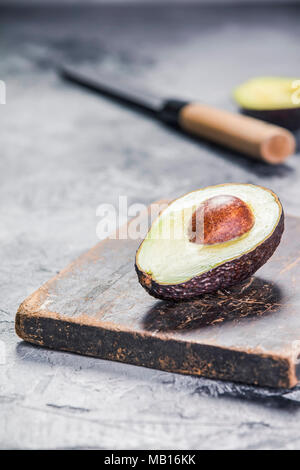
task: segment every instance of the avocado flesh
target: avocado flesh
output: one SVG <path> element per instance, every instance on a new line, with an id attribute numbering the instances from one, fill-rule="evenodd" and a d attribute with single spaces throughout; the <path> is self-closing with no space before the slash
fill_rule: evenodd
<path id="1" fill-rule="evenodd" d="M 237 87 L 234 92 L 234 97 L 237 103 L 244 109 L 261 110 L 276 110 L 300 107 L 300 105 L 293 101 L 293 95 L 297 89 L 292 85 L 298 80 L 295 78 L 263 77 L 259 78 L 255 78 L 248 81 Z"/>
<path id="2" fill-rule="evenodd" d="M 139 248 L 136 258 L 136 268 L 141 283 L 151 294 L 151 285 L 161 286 L 159 291 L 163 290 L 163 286 L 185 286 L 185 298 L 189 297 L 189 290 L 184 284 L 194 284 L 199 280 L 203 284 L 203 288 L 197 288 L 196 292 L 210 292 L 221 287 L 223 279 L 211 282 L 212 274 L 220 266 L 232 263 L 232 270 L 240 269 L 234 261 L 253 251 L 271 237 L 282 217 L 282 207 L 276 195 L 270 191 L 258 186 L 243 184 L 228 184 L 205 188 L 188 194 L 172 202 L 154 222 L 147 236 Z M 189 215 L 204 201 L 218 195 L 229 195 L 236 196 L 249 205 L 254 215 L 255 223 L 249 232 L 237 239 L 213 245 L 204 245 L 192 243 L 189 238 L 188 224 L 190 223 L 190 216 L 183 217 L 185 209 Z M 230 276 L 230 283 L 245 278 L 241 271 Z M 249 273 L 249 267 L 252 262 L 248 260 L 246 278 L 254 272 Z M 253 268 L 259 265 L 260 260 L 256 257 Z M 276 248 L 270 248 L 270 256 Z M 264 259 L 269 254 L 264 252 Z M 160 293 L 157 297 L 164 298 Z M 166 296 L 172 298 L 172 293 Z M 193 288 L 191 294 L 195 292 Z"/>

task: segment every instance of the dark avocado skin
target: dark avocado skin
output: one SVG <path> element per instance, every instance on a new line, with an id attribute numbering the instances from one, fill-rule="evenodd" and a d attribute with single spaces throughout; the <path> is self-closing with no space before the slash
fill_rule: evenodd
<path id="1" fill-rule="evenodd" d="M 272 256 L 279 244 L 284 230 L 284 215 L 283 210 L 280 219 L 273 233 L 261 244 L 251 251 L 245 254 L 240 257 L 222 264 L 211 270 L 193 278 L 186 282 L 180 284 L 168 285 L 160 284 L 152 280 L 150 276 L 140 271 L 135 263 L 135 267 L 138 277 L 140 283 L 150 295 L 159 299 L 170 301 L 181 301 L 196 298 L 204 294 L 226 288 L 239 283 L 243 281 L 255 273 Z"/>
<path id="2" fill-rule="evenodd" d="M 241 111 L 244 114 L 254 118 L 263 120 L 271 123 L 288 129 L 292 131 L 298 130 L 300 127 L 300 107 L 298 108 L 292 108 L 269 110 L 255 110 L 242 108 Z"/>

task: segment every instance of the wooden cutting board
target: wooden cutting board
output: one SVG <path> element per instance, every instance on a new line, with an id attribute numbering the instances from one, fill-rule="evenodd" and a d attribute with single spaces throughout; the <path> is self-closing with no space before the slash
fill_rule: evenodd
<path id="1" fill-rule="evenodd" d="M 300 219 L 287 216 L 285 232 L 280 246 L 269 262 L 255 276 L 244 283 L 231 289 L 205 295 L 197 300 L 180 303 L 163 302 L 150 297 L 138 283 L 134 267 L 135 252 L 141 240 L 123 239 L 108 239 L 98 244 L 41 287 L 21 304 L 16 316 L 16 332 L 23 340 L 45 347 L 174 372 L 247 383 L 263 386 L 289 388 L 295 386 L 300 371 L 297 365 L 300 348 Z"/>

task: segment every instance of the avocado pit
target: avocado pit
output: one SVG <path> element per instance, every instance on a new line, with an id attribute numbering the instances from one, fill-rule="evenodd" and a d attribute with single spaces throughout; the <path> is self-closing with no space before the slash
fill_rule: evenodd
<path id="1" fill-rule="evenodd" d="M 253 213 L 249 205 L 236 196 L 228 195 L 218 195 L 210 198 L 203 202 L 195 211 L 192 216 L 189 231 L 189 238 L 191 242 L 206 245 L 211 245 L 228 242 L 244 235 L 250 231 L 255 222 Z"/>

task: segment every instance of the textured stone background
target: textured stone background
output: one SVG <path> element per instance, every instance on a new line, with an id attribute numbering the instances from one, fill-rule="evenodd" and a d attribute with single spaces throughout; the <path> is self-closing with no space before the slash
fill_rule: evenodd
<path id="1" fill-rule="evenodd" d="M 0 353 L 0 448 L 192 448 L 300 448 L 299 410 L 300 390 L 281 393 L 181 376 L 35 348 L 20 341 L 14 334 L 14 316 L 20 302 L 74 258 L 96 242 L 96 208 L 101 202 L 116 203 L 120 194 L 129 196 L 129 202 L 148 202 L 163 197 L 173 197 L 204 185 L 235 181 L 263 184 L 278 192 L 288 213 L 300 216 L 299 195 L 300 154 L 294 156 L 284 165 L 273 168 L 251 161 L 225 150 L 186 138 L 152 120 L 61 81 L 52 69 L 52 59 L 70 60 L 75 64 L 92 64 L 106 74 L 116 74 L 164 95 L 198 98 L 225 108 L 235 109 L 230 99 L 230 89 L 241 81 L 255 75 L 300 75 L 299 7 L 168 7 L 82 7 L 0 8 L 0 78 L 7 84 L 7 104 L 0 106 L 1 133 L 0 184 L 1 301 L 0 308 L 1 349 L 5 349 L 5 358 Z"/>

